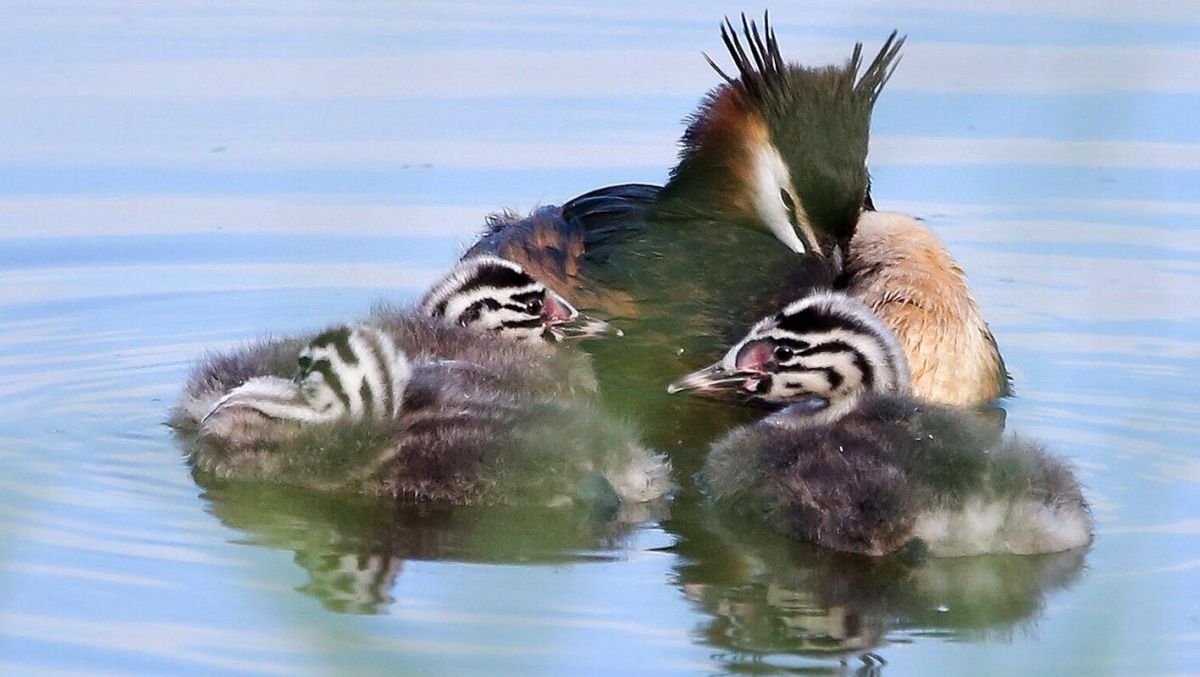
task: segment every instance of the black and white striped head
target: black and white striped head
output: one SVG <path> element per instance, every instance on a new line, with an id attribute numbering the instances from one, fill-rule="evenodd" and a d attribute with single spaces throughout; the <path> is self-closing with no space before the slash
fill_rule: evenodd
<path id="1" fill-rule="evenodd" d="M 388 334 L 374 327 L 360 325 L 335 327 L 319 335 L 299 352 L 296 376 L 291 380 L 272 376 L 255 377 L 232 389 L 222 397 L 201 421 L 201 429 L 212 433 L 215 426 L 229 429 L 237 419 L 259 422 L 263 419 L 287 426 L 325 423 L 342 420 L 389 420 L 399 415 L 411 372 L 410 364 Z"/>
<path id="2" fill-rule="evenodd" d="M 420 304 L 421 312 L 427 316 L 444 319 L 448 323 L 481 331 L 492 332 L 509 339 L 524 341 L 542 340 L 548 335 L 556 339 L 594 336 L 615 331 L 606 323 L 583 315 L 561 296 L 528 273 L 519 264 L 497 257 L 484 255 L 464 260 L 429 290 Z"/>
<path id="3" fill-rule="evenodd" d="M 405 390 L 411 375 L 409 363 L 389 334 L 369 325 L 339 326 L 321 334 L 299 353 L 297 379 L 303 400 L 324 419 L 348 418 L 359 419 L 367 418 L 384 419 L 393 418 L 399 414 Z"/>
<path id="4" fill-rule="evenodd" d="M 817 410 L 856 401 L 868 392 L 886 394 L 907 392 L 909 388 L 909 371 L 902 347 L 889 329 L 861 302 L 839 292 L 820 292 L 794 302 L 778 313 L 762 320 L 718 362 L 683 378 L 670 386 L 669 392 L 691 392 L 709 396 L 735 395 L 776 405 L 800 404 Z"/>

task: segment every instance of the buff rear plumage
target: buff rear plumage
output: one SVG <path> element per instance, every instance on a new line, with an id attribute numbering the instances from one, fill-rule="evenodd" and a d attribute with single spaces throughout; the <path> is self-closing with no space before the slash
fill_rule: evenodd
<path id="1" fill-rule="evenodd" d="M 924 400 L 963 406 L 983 404 L 1010 394 L 1009 378 L 996 341 L 970 291 L 965 273 L 939 240 L 921 221 L 903 214 L 865 211 L 860 219 L 846 259 L 846 292 L 869 306 L 899 340 L 908 359 L 914 395 Z"/>

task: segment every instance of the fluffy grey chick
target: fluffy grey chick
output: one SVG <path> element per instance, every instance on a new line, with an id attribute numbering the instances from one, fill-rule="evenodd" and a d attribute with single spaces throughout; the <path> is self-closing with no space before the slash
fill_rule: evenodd
<path id="1" fill-rule="evenodd" d="M 639 502 L 657 499 L 670 489 L 667 461 L 641 446 L 630 428 L 606 416 L 593 401 L 594 382 L 585 355 L 556 350 L 535 338 L 552 328 L 558 332 L 596 333 L 604 324 L 583 318 L 552 292 L 534 284 L 513 264 L 490 258 L 464 262 L 431 291 L 419 312 L 381 309 L 364 325 L 335 327 L 311 339 L 264 342 L 229 356 L 211 358 L 198 368 L 171 420 L 179 430 L 196 433 L 188 455 L 198 469 L 224 477 L 269 480 L 314 488 L 390 495 L 409 500 L 457 503 L 563 503 L 577 499 Z"/>
<path id="2" fill-rule="evenodd" d="M 923 402 L 910 397 L 904 353 L 891 332 L 861 303 L 840 293 L 822 292 L 805 297 L 759 323 L 717 363 L 673 383 L 670 391 L 737 396 L 786 407 L 753 425 L 737 428 L 712 446 L 703 474 L 715 500 L 759 515 L 786 532 L 834 550 L 875 555 L 893 553 L 910 543 L 936 557 L 999 553 L 1031 554 L 1067 550 L 1089 544 L 1093 530 L 1089 509 L 1071 467 L 1036 444 L 1007 435 L 970 410 Z"/>

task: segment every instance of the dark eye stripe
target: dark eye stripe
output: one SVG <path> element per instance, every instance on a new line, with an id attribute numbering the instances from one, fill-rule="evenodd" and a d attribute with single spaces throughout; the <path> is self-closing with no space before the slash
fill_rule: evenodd
<path id="1" fill-rule="evenodd" d="M 835 340 L 817 344 L 798 351 L 798 355 L 805 356 L 832 353 L 841 353 L 841 352 L 858 354 L 858 351 L 851 345 L 839 340 Z"/>
<path id="2" fill-rule="evenodd" d="M 797 220 L 795 204 L 793 199 L 786 189 L 780 189 L 780 196 L 787 210 L 787 216 L 790 224 L 794 227 L 798 225 Z"/>
<path id="3" fill-rule="evenodd" d="M 544 297 L 544 292 L 535 290 L 536 291 L 531 291 L 515 294 L 510 297 L 511 300 L 518 303 L 525 304 L 531 301 L 540 300 Z"/>
<path id="4" fill-rule="evenodd" d="M 296 381 L 302 380 L 311 372 L 312 361 L 311 357 L 305 355 L 298 358 L 297 369 L 297 374 L 295 377 Z"/>
<path id="5" fill-rule="evenodd" d="M 543 325 L 543 320 L 540 318 L 532 318 L 534 319 L 503 321 L 503 326 L 507 328 L 535 328 Z"/>
<path id="6" fill-rule="evenodd" d="M 786 189 L 780 189 L 780 196 L 786 208 L 788 221 L 796 235 L 806 250 L 810 252 L 815 251 L 814 247 L 814 243 L 809 240 L 806 230 L 800 226 L 795 201 L 791 195 Z"/>
<path id="7" fill-rule="evenodd" d="M 806 349 L 810 346 L 809 342 L 788 337 L 776 337 L 772 336 L 771 339 L 775 344 L 789 347 L 797 351 L 800 351 Z"/>
<path id="8" fill-rule="evenodd" d="M 460 323 L 465 324 L 476 320 L 481 316 L 483 309 L 494 310 L 498 310 L 504 307 L 500 302 L 493 298 L 487 297 L 479 300 L 473 303 L 464 310 L 459 316 Z"/>

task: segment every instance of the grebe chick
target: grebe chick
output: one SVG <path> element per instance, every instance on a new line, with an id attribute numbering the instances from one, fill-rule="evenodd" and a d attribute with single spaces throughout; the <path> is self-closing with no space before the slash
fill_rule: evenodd
<path id="1" fill-rule="evenodd" d="M 197 469 L 226 478 L 267 480 L 315 488 L 390 495 L 410 500 L 455 503 L 555 503 L 588 493 L 627 502 L 649 501 L 666 493 L 670 486 L 666 461 L 639 445 L 631 429 L 601 412 L 594 402 L 595 381 L 586 356 L 571 350 L 554 350 L 535 338 L 545 334 L 592 335 L 608 328 L 604 323 L 583 317 L 551 291 L 534 284 L 512 263 L 489 259 L 464 262 L 427 294 L 425 311 L 378 309 L 365 325 L 334 328 L 313 338 L 263 342 L 232 354 L 208 359 L 195 372 L 169 423 L 184 433 L 197 433 L 188 455 Z"/>
<path id="2" fill-rule="evenodd" d="M 378 306 L 364 321 L 384 331 L 411 362 L 443 361 L 452 366 L 490 371 L 516 389 L 552 394 L 595 390 L 596 384 L 588 358 L 573 351 L 550 351 L 547 340 L 597 337 L 620 332 L 603 321 L 583 315 L 559 295 L 515 263 L 493 256 L 476 256 L 461 261 L 442 278 L 435 282 L 415 307 Z M 291 380 L 295 375 L 301 350 L 316 337 L 312 335 L 264 340 L 229 353 L 209 356 L 195 368 L 168 424 L 184 431 L 196 429 L 201 419 L 230 391 L 256 377 L 271 376 Z"/>
<path id="3" fill-rule="evenodd" d="M 897 340 L 865 305 L 841 293 L 823 292 L 801 299 L 762 321 L 718 363 L 683 378 L 671 387 L 671 392 L 730 393 L 785 408 L 752 425 L 737 428 L 711 447 L 703 475 L 716 501 L 762 516 L 779 529 L 833 550 L 883 556 L 914 542 L 936 557 L 998 553 L 1028 554 L 1063 551 L 1089 544 L 1093 525 L 1079 483 L 1068 465 L 1039 446 L 986 425 L 968 410 L 927 403 L 910 396 L 907 366 Z"/>
<path id="4" fill-rule="evenodd" d="M 321 334 L 301 352 L 297 380 L 258 376 L 227 393 L 201 422 L 191 459 L 196 467 L 225 478 L 267 480 L 325 490 L 347 490 L 412 500 L 470 504 L 554 504 L 593 500 L 638 503 L 661 497 L 670 487 L 667 461 L 640 446 L 628 428 L 606 417 L 586 398 L 552 398 L 512 390 L 485 369 L 472 369 L 444 361 L 410 364 L 388 333 L 366 325 L 338 327 Z"/>
<path id="5" fill-rule="evenodd" d="M 426 293 L 419 305 L 421 314 L 478 331 L 492 332 L 503 338 L 521 341 L 539 341 L 549 337 L 559 341 L 572 338 L 588 338 L 610 333 L 620 336 L 622 332 L 599 320 L 583 315 L 564 298 L 515 262 L 489 255 L 480 255 L 464 259 Z"/>

